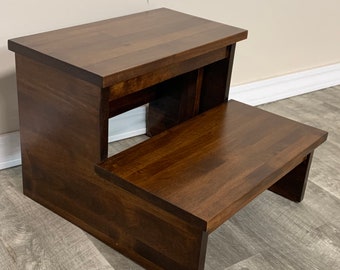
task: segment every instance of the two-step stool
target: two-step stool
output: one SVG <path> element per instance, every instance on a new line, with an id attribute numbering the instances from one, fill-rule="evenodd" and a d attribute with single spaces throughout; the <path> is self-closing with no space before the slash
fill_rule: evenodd
<path id="1" fill-rule="evenodd" d="M 10 40 L 9 49 L 15 52 L 19 106 L 24 193 L 28 196 L 84 229 L 122 253 L 149 269 L 203 269 L 208 235 L 235 213 L 267 188 L 294 201 L 302 201 L 314 149 L 326 140 L 328 133 L 235 101 L 227 101 L 236 42 L 246 38 L 248 31 L 166 9 L 158 9 L 141 13 Z M 147 103 L 147 133 L 150 139 L 108 159 L 108 118 Z"/>

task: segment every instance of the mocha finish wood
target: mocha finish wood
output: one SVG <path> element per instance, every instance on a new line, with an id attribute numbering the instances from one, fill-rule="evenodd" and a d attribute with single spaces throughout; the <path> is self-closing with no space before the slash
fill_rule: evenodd
<path id="1" fill-rule="evenodd" d="M 128 80 L 113 84 L 110 88 L 110 100 L 114 100 L 142 90 L 151 86 L 156 85 L 164 81 L 168 80 L 177 76 L 208 65 L 216 62 L 220 60 L 224 59 L 229 56 L 229 51 L 224 47 L 208 53 L 194 57 L 182 62 L 180 62 L 166 66 L 163 68 L 157 69 L 150 72 L 137 77 L 134 77 Z"/>
<path id="2" fill-rule="evenodd" d="M 327 133 L 243 104 L 235 101 L 230 101 L 226 103 L 183 123 L 123 152 L 111 157 L 97 166 L 97 172 L 119 186 L 134 193 L 138 193 L 151 203 L 157 204 L 153 197 L 161 198 L 162 202 L 169 202 L 169 211 L 171 206 L 175 206 L 203 221 L 206 225 L 205 231 L 211 232 L 241 208 L 288 173 L 296 174 L 300 169 L 293 170 L 319 145 L 326 140 Z M 285 178 L 279 181 L 285 182 Z"/>
<path id="3" fill-rule="evenodd" d="M 92 234 L 142 265 L 151 269 L 203 269 L 207 242 L 207 235 L 202 221 L 179 208 L 155 198 L 161 204 L 154 204 L 141 197 L 103 179 L 95 174 L 94 165 L 107 157 L 108 118 L 143 104 L 161 104 L 164 98 L 173 105 L 168 113 L 166 128 L 190 118 L 199 112 L 204 68 L 229 57 L 228 47 L 247 37 L 247 31 L 166 9 L 156 10 L 10 40 L 7 46 L 16 53 L 16 58 L 22 151 L 24 193 Z M 155 122 L 150 113 L 148 124 Z"/>
<path id="4" fill-rule="evenodd" d="M 203 269 L 209 233 L 268 187 L 275 192 L 294 200 L 302 200 L 313 150 L 326 139 L 327 133 L 262 111 L 234 101 L 227 101 L 236 42 L 246 38 L 248 31 L 166 9 L 159 9 L 127 16 L 10 40 L 7 46 L 16 53 L 16 60 L 24 193 L 87 231 L 148 269 Z M 113 116 L 149 102 L 147 118 L 148 133 L 155 136 L 148 141 L 108 159 L 108 119 Z"/>
<path id="5" fill-rule="evenodd" d="M 300 202 L 303 200 L 308 178 L 310 168 L 312 160 L 313 152 L 312 152 L 294 169 L 291 171 L 276 183 L 268 189 L 293 201 Z"/>
<path id="6" fill-rule="evenodd" d="M 228 100 L 230 84 L 232 72 L 233 62 L 236 44 L 233 44 L 227 47 L 227 53 L 228 57 L 205 67 L 204 70 L 204 76 L 202 82 L 201 99 L 199 111 L 202 112 L 221 104 L 226 100 Z"/>
<path id="7" fill-rule="evenodd" d="M 201 77 L 201 69 L 188 73 L 187 73 L 167 81 L 158 86 L 160 87 L 157 98 L 149 103 L 147 107 L 147 120 L 146 124 L 147 134 L 151 136 L 155 135 L 180 123 L 191 118 L 197 114 L 198 110 L 200 95 L 200 86 L 199 81 Z"/>
<path id="8" fill-rule="evenodd" d="M 153 136 L 186 120 L 198 114 L 223 103 L 228 98 L 235 48 L 235 44 L 226 47 L 224 55 L 227 57 L 218 60 L 203 67 L 198 69 L 193 73 L 176 77 L 159 86 L 164 89 L 160 91 L 160 93 L 157 98 L 148 104 L 146 129 L 149 136 Z M 185 82 L 185 77 L 188 82 Z"/>
<path id="9" fill-rule="evenodd" d="M 108 87 L 161 69 L 165 70 L 167 66 L 186 61 L 227 46 L 246 38 L 248 31 L 163 8 L 159 9 L 107 20 L 68 28 L 15 39 L 9 40 L 9 49 L 52 66 L 101 87 Z"/>
<path id="10" fill-rule="evenodd" d="M 206 237 L 201 228 L 189 219 L 185 221 L 108 182 L 104 181 L 95 174 L 93 167 L 107 152 L 107 135 L 105 144 L 101 144 L 102 133 L 107 134 L 107 117 L 100 115 L 108 113 L 101 99 L 108 96 L 101 93 L 95 86 L 17 54 L 17 70 L 20 117 L 24 193 L 30 197 L 71 221 L 149 269 L 199 269 L 199 265 L 204 264 L 205 253 L 201 254 L 206 245 Z M 167 254 L 168 246 L 177 246 Z M 45 76 L 39 76 L 42 69 Z"/>
<path id="11" fill-rule="evenodd" d="M 243 268 L 248 268 L 252 270 L 303 270 L 318 269 L 337 270 L 340 263 L 340 241 L 338 233 L 340 229 L 340 180 L 340 155 L 340 125 L 333 125 L 340 117 L 340 86 L 298 96 L 261 106 L 265 110 L 330 131 L 327 141 L 314 152 L 312 166 L 309 174 L 305 197 L 302 203 L 295 203 L 273 193 L 266 191 L 234 215 L 226 222 L 208 236 L 205 270 L 239 270 Z M 79 236 L 80 231 L 74 235 L 63 235 L 61 230 L 55 232 L 51 230 L 63 224 L 63 229 L 67 231 L 78 231 L 69 224 L 60 220 L 55 224 L 47 227 L 52 221 L 46 218 L 46 212 L 42 209 L 31 208 L 32 203 L 18 206 L 19 197 L 10 207 L 3 198 L 10 194 L 8 191 L 14 187 L 22 193 L 22 166 L 0 171 L 0 186 L 5 187 L 0 190 L 1 203 L 4 207 L 0 210 L 0 215 L 7 212 L 7 218 L 0 217 L 1 230 L 10 232 L 13 237 L 13 230 L 20 234 L 21 244 L 10 249 L 10 254 L 17 254 L 21 260 L 12 261 L 20 266 L 20 261 L 24 266 L 33 256 L 21 256 L 26 251 L 32 255 L 32 243 L 42 243 L 41 255 L 35 249 L 34 260 L 41 259 L 41 268 L 50 269 L 50 260 L 46 260 L 46 250 L 59 249 L 68 244 L 79 251 L 75 244 L 85 236 Z M 100 241 L 88 235 L 89 238 L 114 269 L 125 270 L 139 270 L 144 269 Z M 147 139 L 147 136 L 142 135 L 109 144 L 109 155 L 113 155 Z M 22 226 L 32 223 L 31 215 L 22 215 L 22 211 L 34 211 L 38 232 L 30 227 Z M 83 261 L 79 261 L 81 254 L 73 257 L 74 269 L 83 269 Z M 54 266 L 61 268 L 65 265 L 66 256 L 54 261 Z M 6 262 L 6 255 L 8 250 L 4 249 L 4 253 L 0 252 L 0 264 Z M 92 254 L 91 262 L 96 258 L 96 251 L 88 250 L 85 254 Z M 2 238 L 3 243 L 8 244 L 16 240 L 11 237 L 6 239 Z M 66 240 L 61 243 L 55 243 L 56 238 Z M 54 243 L 48 243 L 48 238 L 53 239 Z M 52 233 L 51 237 L 44 237 L 47 233 Z M 80 246 L 82 250 L 89 245 Z M 20 195 L 16 192 L 15 198 Z"/>

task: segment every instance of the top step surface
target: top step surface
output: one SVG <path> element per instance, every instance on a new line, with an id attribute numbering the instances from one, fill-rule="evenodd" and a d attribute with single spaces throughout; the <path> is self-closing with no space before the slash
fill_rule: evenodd
<path id="1" fill-rule="evenodd" d="M 299 123 L 235 101 L 230 101 L 197 116 L 146 141 L 109 158 L 102 163 L 96 166 L 97 173 L 123 188 L 135 193 L 180 215 L 191 215 L 199 220 L 205 227 L 206 231 L 212 231 L 245 205 L 295 167 L 310 153 L 327 138 L 327 132 Z"/>
<path id="2" fill-rule="evenodd" d="M 173 64 L 181 62 L 226 46 L 230 45 L 246 38 L 248 34 L 246 30 L 200 18 L 165 8 L 153 10 L 101 21 L 23 37 L 8 40 L 8 48 L 17 53 L 45 63 L 102 87 L 107 87 L 119 82 L 145 74 Z"/>

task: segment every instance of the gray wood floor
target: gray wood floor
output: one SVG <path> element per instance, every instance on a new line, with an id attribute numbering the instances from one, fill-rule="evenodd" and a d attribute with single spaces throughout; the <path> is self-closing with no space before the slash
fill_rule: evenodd
<path id="1" fill-rule="evenodd" d="M 329 131 L 329 140 L 315 151 L 304 201 L 298 204 L 289 201 L 268 191 L 265 192 L 240 211 L 209 236 L 208 246 L 205 269 L 210 270 L 258 270 L 280 269 L 309 270 L 313 269 L 328 270 L 340 270 L 340 86 L 319 91 L 260 106 L 262 109 Z M 113 267 L 118 270 L 143 269 L 91 236 L 88 236 Z M 0 182 L 2 178 L 10 179 L 21 190 L 21 167 L 0 171 Z M 110 153 L 112 154 L 146 139 L 145 135 L 118 142 L 110 145 Z"/>

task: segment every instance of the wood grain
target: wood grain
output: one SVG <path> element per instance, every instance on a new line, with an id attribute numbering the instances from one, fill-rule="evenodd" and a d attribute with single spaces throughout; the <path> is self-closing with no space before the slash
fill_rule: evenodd
<path id="1" fill-rule="evenodd" d="M 247 37 L 247 31 L 167 9 L 159 9 L 93 23 L 10 40 L 8 44 L 9 49 L 60 69 L 73 75 L 93 83 L 101 87 L 105 87 L 143 75 L 176 63 L 180 63 L 215 50 L 226 47 Z"/>
<path id="2" fill-rule="evenodd" d="M 9 40 L 9 48 L 16 52 L 16 57 L 23 167 L 23 188 L 25 194 L 90 232 L 133 260 L 150 269 L 204 269 L 208 234 L 266 189 L 277 183 L 272 189 L 285 197 L 302 199 L 313 150 L 326 139 L 327 133 L 234 101 L 224 103 L 228 96 L 235 44 L 246 37 L 248 31 L 165 9 L 161 9 L 16 39 Z M 140 104 L 149 101 L 149 122 L 156 133 L 166 130 L 148 141 L 114 156 L 95 168 L 109 182 L 95 174 L 94 165 L 108 156 L 107 141 L 108 118 Z M 298 177 L 298 188 L 291 184 Z"/>
<path id="3" fill-rule="evenodd" d="M 340 170 L 338 164 L 340 164 L 340 128 L 338 124 L 340 117 L 340 86 L 335 87 L 259 106 L 262 109 L 329 131 L 328 140 L 314 152 L 313 158 L 304 200 L 298 204 L 287 200 L 269 191 L 264 192 L 209 235 L 205 270 L 242 270 L 246 268 L 253 270 L 299 270 L 322 269 L 337 270 L 340 263 L 340 240 L 339 236 L 340 226 L 340 177 Z M 115 268 L 125 270 L 137 270 L 143 269 L 132 262 L 96 240 L 91 239 Z M 147 139 L 147 136 L 140 136 L 110 144 L 110 153 L 115 154 Z"/>
<path id="4" fill-rule="evenodd" d="M 155 204 L 169 202 L 168 210 L 179 213 L 173 206 L 182 209 L 205 222 L 207 231 L 211 232 L 255 197 L 296 167 L 319 145 L 327 139 L 327 132 L 298 123 L 234 101 L 221 105 L 158 135 L 145 142 L 120 153 L 106 160 L 96 167 L 97 172 L 119 186 L 134 193 Z"/>
<path id="5" fill-rule="evenodd" d="M 108 89 L 99 89 L 93 85 L 23 56 L 17 55 L 17 72 L 23 167 L 23 188 L 26 195 L 86 230 L 140 264 L 153 269 L 197 269 L 204 266 L 205 253 L 200 252 L 205 249 L 207 238 L 199 225 L 190 218 L 183 220 L 165 210 L 161 209 L 102 179 L 95 174 L 94 165 L 102 159 L 103 155 L 107 155 Z M 40 71 L 44 69 L 44 77 L 40 76 Z M 106 94 L 100 93 L 107 90 Z"/>
<path id="6" fill-rule="evenodd" d="M 309 153 L 305 159 L 297 166 L 283 177 L 277 182 L 269 188 L 269 190 L 281 195 L 291 200 L 296 202 L 300 202 L 303 200 L 306 187 L 309 174 L 310 167 L 312 162 L 313 152 Z"/>
<path id="7" fill-rule="evenodd" d="M 110 101 L 126 96 L 162 82 L 180 75 L 203 67 L 228 57 L 229 52 L 224 46 L 223 48 L 201 55 L 194 57 L 182 62 L 178 62 L 174 64 L 161 68 L 152 71 L 152 72 L 144 74 L 140 76 L 134 77 L 128 80 L 122 81 L 118 83 L 113 84 L 110 88 Z"/>
<path id="8" fill-rule="evenodd" d="M 227 52 L 228 57 L 209 65 L 204 68 L 204 74 L 202 82 L 200 105 L 199 111 L 202 112 L 221 104 L 226 100 L 228 100 L 232 71 L 236 44 L 233 44 L 227 47 Z"/>
<path id="9" fill-rule="evenodd" d="M 287 200 L 268 191 L 264 192 L 209 235 L 205 270 L 240 270 L 246 268 L 254 270 L 301 270 L 320 269 L 337 270 L 340 263 L 340 218 L 339 214 L 340 204 L 340 172 L 337 166 L 340 162 L 340 125 L 337 124 L 340 118 L 340 86 L 268 104 L 262 105 L 261 108 L 329 131 L 329 136 L 327 141 L 315 151 L 304 201 L 298 204 Z M 116 251 L 97 239 L 87 235 L 114 268 L 121 270 L 139 270 L 144 269 Z M 0 171 L 0 182 L 10 184 L 20 191 L 22 186 L 21 166 Z M 115 154 L 147 139 L 147 136 L 140 136 L 109 144 L 109 155 Z M 10 214 L 11 218 L 17 215 L 19 224 L 24 224 L 28 222 L 21 214 L 15 204 Z M 63 257 L 60 261 L 55 261 L 54 269 L 60 269 L 65 261 Z M 60 244 L 50 247 L 45 241 L 43 249 L 58 248 Z M 20 225 L 11 224 L 9 228 L 1 225 L 1 229 L 9 230 Z M 49 229 L 49 220 L 46 226 L 41 226 L 38 233 Z M 35 209 L 35 215 L 42 215 L 41 209 Z M 5 262 L 6 258 L 1 257 L 7 249 L 0 253 L 1 262 Z M 31 245 L 27 243 L 23 248 L 30 250 Z M 66 241 L 73 236 L 65 236 Z M 32 234 L 23 237 L 27 240 Z M 26 203 L 21 206 L 30 207 Z"/>
<path id="10" fill-rule="evenodd" d="M 204 66 L 198 65 L 196 70 L 192 72 L 188 72 L 182 75 L 175 77 L 152 88 L 154 91 L 158 91 L 158 94 L 154 95 L 147 107 L 146 127 L 148 136 L 153 136 L 178 124 L 193 117 L 198 114 L 223 103 L 228 98 L 235 48 L 235 43 L 224 49 L 226 56 Z"/>
<path id="11" fill-rule="evenodd" d="M 25 194 L 88 231 L 144 266 L 154 269 L 203 269 L 207 239 L 204 222 L 182 209 L 155 198 L 161 205 L 156 205 L 135 194 L 100 178 L 94 173 L 94 165 L 108 156 L 107 141 L 108 118 L 145 103 L 159 102 L 164 96 L 174 104 L 169 113 L 170 126 L 188 119 L 199 112 L 201 97 L 201 88 L 205 81 L 202 69 L 227 58 L 230 52 L 227 47 L 247 37 L 247 31 L 166 9 L 159 9 L 127 16 L 10 40 L 7 46 L 16 53 L 16 58 L 23 168 L 23 189 Z M 226 92 L 222 83 L 221 91 Z"/>
<path id="12" fill-rule="evenodd" d="M 147 107 L 146 120 L 146 132 L 148 136 L 153 136 L 178 124 L 193 117 L 198 113 L 199 109 L 201 87 L 200 82 L 202 79 L 202 68 L 176 77 L 171 79 L 157 86 L 158 93 L 156 98 L 154 100 L 150 101 Z"/>

